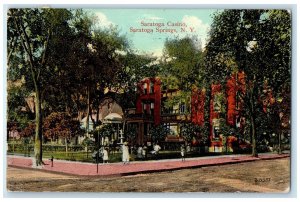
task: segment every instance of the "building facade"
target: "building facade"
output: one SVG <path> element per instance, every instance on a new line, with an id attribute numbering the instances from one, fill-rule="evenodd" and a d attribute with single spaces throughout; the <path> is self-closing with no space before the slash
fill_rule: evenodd
<path id="1" fill-rule="evenodd" d="M 158 77 L 154 78 L 146 78 L 139 82 L 137 86 L 136 108 L 127 111 L 126 123 L 127 131 L 134 131 L 135 135 L 135 142 L 132 144 L 147 144 L 145 143 L 152 140 L 148 132 L 152 126 L 156 126 L 162 124 L 169 128 L 172 133 L 167 136 L 166 141 L 182 141 L 181 134 L 181 126 L 185 123 L 192 123 L 203 127 L 205 120 L 205 103 L 206 99 L 210 99 L 209 120 L 210 125 L 209 144 L 209 151 L 214 152 L 221 152 L 224 145 L 224 140 L 222 136 L 219 132 L 220 128 L 220 123 L 221 113 L 224 113 L 221 108 L 225 109 L 226 119 L 227 124 L 233 127 L 242 127 L 243 123 L 241 121 L 242 102 L 238 100 L 238 93 L 245 91 L 244 74 L 242 73 L 236 73 L 229 78 L 226 85 L 222 87 L 220 84 L 212 84 L 210 90 L 211 94 L 208 96 L 205 89 L 192 88 L 190 93 L 183 99 L 178 101 L 173 105 L 171 100 L 180 97 L 182 92 L 177 89 L 172 89 L 162 90 L 161 85 L 161 81 Z M 225 104 L 222 100 L 221 97 L 225 98 Z"/>
<path id="2" fill-rule="evenodd" d="M 130 141 L 134 144 L 144 144 L 151 141 L 151 137 L 149 137 L 149 131 L 152 126 L 161 124 L 161 82 L 159 78 L 146 78 L 137 84 L 136 107 L 135 109 L 127 109 L 125 120 L 126 122 L 126 130 L 133 134 L 128 135 L 136 137 Z"/>

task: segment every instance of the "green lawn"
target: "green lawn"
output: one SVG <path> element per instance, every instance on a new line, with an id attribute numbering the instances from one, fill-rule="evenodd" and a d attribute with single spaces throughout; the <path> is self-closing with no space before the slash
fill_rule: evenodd
<path id="1" fill-rule="evenodd" d="M 49 159 L 53 156 L 54 159 L 65 160 L 85 162 L 95 162 L 95 159 L 92 158 L 92 154 L 95 147 L 89 147 L 88 152 L 84 151 L 84 147 L 80 146 L 68 146 L 69 151 L 66 153 L 66 147 L 62 145 L 43 145 L 43 158 Z M 135 154 L 131 154 L 130 159 L 132 161 L 148 160 L 159 159 L 181 159 L 180 151 L 176 151 L 163 150 L 157 155 L 159 156 L 155 156 L 148 154 L 146 159 L 137 159 Z M 25 145 L 21 143 L 9 143 L 8 154 L 15 155 L 34 156 L 33 151 L 33 145 Z M 223 155 L 226 153 L 207 153 L 201 152 L 194 150 L 196 151 L 186 154 L 187 158 L 191 157 L 210 156 Z M 118 150 L 115 152 L 110 152 L 109 157 L 109 163 L 118 162 L 122 162 L 122 153 Z M 102 159 L 100 157 L 99 162 L 102 162 Z M 28 155 L 28 151 L 31 153 Z"/>
<path id="2" fill-rule="evenodd" d="M 49 159 L 53 156 L 54 159 L 65 160 L 75 161 L 88 162 L 95 162 L 95 159 L 92 158 L 92 152 L 89 151 L 88 153 L 84 151 L 74 152 L 59 152 L 43 151 L 43 158 L 48 159 Z M 109 155 L 109 162 L 120 162 L 121 160 L 121 153 L 115 153 Z M 25 154 L 24 152 L 8 152 L 8 154 L 15 155 L 31 156 L 34 156 L 34 153 L 32 152 L 28 155 L 28 153 Z M 98 160 L 101 161 L 101 159 Z"/>

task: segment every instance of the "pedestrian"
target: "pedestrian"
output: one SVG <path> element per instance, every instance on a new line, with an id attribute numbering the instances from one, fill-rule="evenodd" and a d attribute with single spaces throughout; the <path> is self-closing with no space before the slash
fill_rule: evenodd
<path id="1" fill-rule="evenodd" d="M 122 145 L 122 160 L 123 164 L 125 164 L 129 163 L 129 150 L 127 144 L 127 142 L 123 142 L 125 143 Z"/>
<path id="2" fill-rule="evenodd" d="M 99 152 L 95 154 L 99 156 L 97 157 L 96 158 L 96 159 L 99 163 L 99 160 L 101 157 L 103 162 L 104 147 L 102 147 L 97 151 Z"/>
<path id="3" fill-rule="evenodd" d="M 186 149 L 186 153 L 190 153 L 191 152 L 191 148 L 190 144 L 187 144 Z"/>
<path id="4" fill-rule="evenodd" d="M 103 151 L 103 155 L 102 153 L 103 159 L 103 163 L 108 163 L 108 158 L 109 160 L 108 153 L 108 148 L 104 148 Z"/>
<path id="5" fill-rule="evenodd" d="M 148 149 L 146 145 L 143 145 L 142 149 L 142 153 L 143 159 L 146 159 L 147 157 L 147 149 Z"/>
<path id="6" fill-rule="evenodd" d="M 157 142 L 154 147 L 155 154 L 158 154 L 161 149 L 161 148 L 158 144 Z"/>
<path id="7" fill-rule="evenodd" d="M 182 162 L 185 161 L 185 151 L 186 153 L 184 145 L 181 145 L 181 152 Z"/>
<path id="8" fill-rule="evenodd" d="M 143 157 L 143 153 L 142 155 L 143 149 L 141 145 L 139 145 L 137 151 L 137 157 L 138 159 L 142 159 Z"/>
<path id="9" fill-rule="evenodd" d="M 159 151 L 161 150 L 161 147 L 157 144 L 159 143 L 156 143 L 153 148 L 152 155 L 153 153 L 156 159 L 158 158 Z"/>

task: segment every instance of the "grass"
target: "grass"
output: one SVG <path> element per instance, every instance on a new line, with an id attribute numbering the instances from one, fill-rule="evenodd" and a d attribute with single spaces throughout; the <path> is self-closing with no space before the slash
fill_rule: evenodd
<path id="1" fill-rule="evenodd" d="M 92 152 L 88 152 L 88 153 L 83 151 L 75 152 L 59 152 L 43 151 L 43 158 L 45 159 L 49 159 L 53 156 L 54 160 L 61 160 L 74 161 L 83 162 L 96 163 L 96 159 L 92 159 Z M 180 151 L 160 151 L 160 152 L 157 156 L 151 155 L 153 154 L 148 154 L 146 159 L 137 159 L 135 154 L 131 154 L 130 157 L 130 161 L 142 161 L 153 160 L 174 159 L 181 159 L 181 156 Z M 186 154 L 185 158 L 199 157 L 208 156 L 212 156 L 229 155 L 233 153 L 207 153 L 191 152 Z M 109 163 L 114 163 L 121 162 L 122 160 L 122 153 L 120 152 L 115 152 L 117 153 L 109 154 Z M 11 153 L 11 152 L 7 154 L 15 155 L 19 155 L 28 156 L 28 154 L 24 155 L 24 153 L 17 153 L 19 152 Z M 29 154 L 32 158 L 35 155 L 32 153 Z M 99 158 L 99 163 L 102 163 L 102 158 Z"/>
<path id="2" fill-rule="evenodd" d="M 63 152 L 59 152 L 43 151 L 43 158 L 46 159 L 50 159 L 53 155 L 54 161 L 55 159 L 60 160 L 78 161 L 83 162 L 90 162 L 95 163 L 95 159 L 92 158 L 92 152 L 88 152 L 88 153 L 83 151 L 77 152 L 67 152 L 69 153 Z M 109 162 L 120 162 L 121 160 L 121 153 L 115 153 L 109 155 Z M 16 155 L 20 155 L 29 156 L 33 157 L 34 155 L 31 151 L 30 155 L 18 152 L 13 153 L 11 152 L 10 152 L 7 154 Z M 101 158 L 99 159 L 100 163 L 102 161 Z"/>
<path id="3" fill-rule="evenodd" d="M 53 155 L 53 159 L 74 161 L 87 162 L 95 163 L 96 160 L 92 158 L 92 154 L 93 152 L 89 150 L 88 152 L 84 151 L 71 151 L 65 152 L 67 151 L 44 150 L 43 153 L 43 158 L 48 159 L 50 159 Z M 135 154 L 131 154 L 130 156 L 130 160 L 133 161 L 150 160 L 171 159 L 179 159 L 181 158 L 180 151 L 175 151 L 163 150 L 165 151 L 160 151 L 158 155 L 156 156 L 151 155 L 153 154 L 147 154 L 147 158 L 145 159 L 137 159 Z M 187 153 L 185 157 L 188 158 L 194 157 L 211 156 L 217 156 L 221 155 L 232 154 L 233 153 L 206 153 L 197 151 L 194 151 Z M 109 161 L 110 163 L 121 162 L 122 160 L 122 153 L 120 152 L 109 153 Z M 23 150 L 15 150 L 15 152 L 10 151 L 8 154 L 15 155 L 21 155 L 28 156 L 28 153 L 25 154 Z M 34 156 L 32 149 L 31 152 L 29 156 Z M 99 161 L 102 162 L 102 160 L 100 157 Z"/>
<path id="4" fill-rule="evenodd" d="M 53 155 L 53 159 L 74 161 L 87 162 L 95 163 L 95 159 L 92 158 L 92 148 L 88 150 L 88 152 L 81 150 L 77 151 L 75 150 L 66 152 L 64 146 L 54 147 L 50 145 L 43 149 L 43 158 L 50 159 Z M 175 151 L 165 150 L 160 152 L 156 157 L 150 154 L 147 155 L 147 159 L 137 159 L 135 154 L 131 154 L 131 161 L 149 160 L 168 159 L 181 159 L 180 151 Z M 21 155 L 28 156 L 28 153 L 25 154 L 24 150 L 29 150 L 21 144 L 15 144 L 14 148 L 10 147 L 8 154 L 17 155 Z M 186 154 L 186 158 L 192 157 L 211 156 L 223 155 L 228 153 L 205 153 L 204 151 L 200 152 L 199 151 L 194 151 Z M 122 153 L 119 151 L 109 154 L 109 163 L 119 162 L 123 161 L 122 160 Z M 29 148 L 30 152 L 30 156 L 34 156 L 33 153 L 33 147 Z M 99 161 L 102 162 L 102 160 L 100 157 Z"/>

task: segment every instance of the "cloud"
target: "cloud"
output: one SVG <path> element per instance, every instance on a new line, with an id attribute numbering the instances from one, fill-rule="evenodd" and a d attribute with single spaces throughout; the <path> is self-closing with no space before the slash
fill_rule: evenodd
<path id="1" fill-rule="evenodd" d="M 108 28 L 112 26 L 113 24 L 114 26 L 114 23 L 108 20 L 107 16 L 101 12 L 96 12 L 95 14 L 97 18 L 98 21 L 97 24 L 102 27 L 106 27 Z"/>
<path id="2" fill-rule="evenodd" d="M 162 20 L 165 19 L 154 15 L 148 14 L 144 14 L 142 17 L 142 19 L 147 20 Z"/>
<path id="3" fill-rule="evenodd" d="M 160 48 L 155 49 L 151 51 L 150 51 L 153 55 L 154 56 L 160 58 L 163 54 L 163 48 L 162 47 Z"/>
<path id="4" fill-rule="evenodd" d="M 201 39 L 202 47 L 203 49 L 207 40 L 207 35 L 209 31 L 210 25 L 202 22 L 202 20 L 195 16 L 184 15 L 182 19 L 182 22 L 186 24 L 188 29 L 193 28 L 195 32 L 193 33 L 188 33 L 191 35 L 197 35 L 199 42 L 199 44 Z M 181 36 L 182 37 L 186 36 L 186 34 L 182 33 Z"/>

